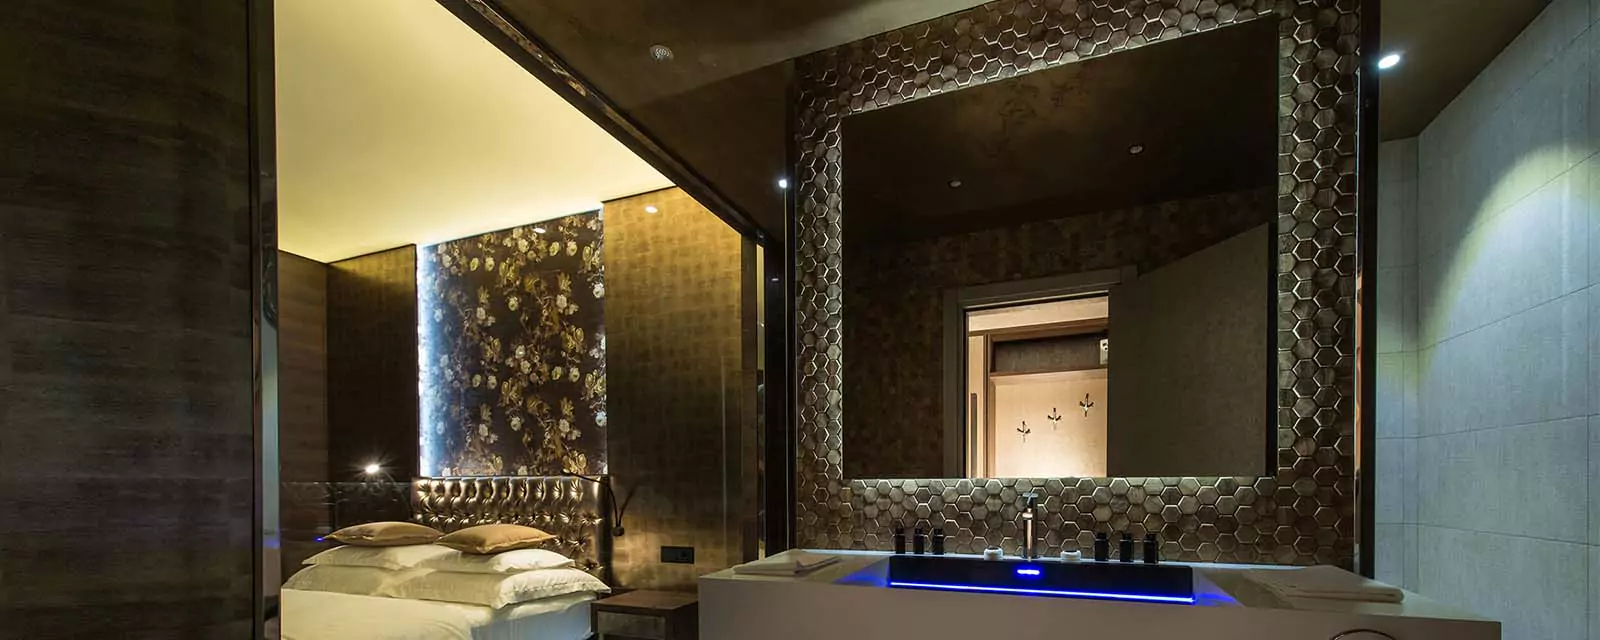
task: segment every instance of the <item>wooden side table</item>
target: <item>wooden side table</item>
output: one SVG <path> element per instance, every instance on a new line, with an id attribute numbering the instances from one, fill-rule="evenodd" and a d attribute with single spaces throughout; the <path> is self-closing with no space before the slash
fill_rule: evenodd
<path id="1" fill-rule="evenodd" d="M 698 635 L 698 597 L 693 593 L 639 590 L 610 597 L 591 603 L 591 618 L 594 631 L 598 640 L 695 640 Z"/>

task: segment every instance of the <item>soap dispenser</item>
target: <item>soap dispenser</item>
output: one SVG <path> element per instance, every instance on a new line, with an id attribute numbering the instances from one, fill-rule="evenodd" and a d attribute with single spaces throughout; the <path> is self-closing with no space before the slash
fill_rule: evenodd
<path id="1" fill-rule="evenodd" d="M 946 535 L 943 528 L 934 528 L 931 538 L 932 555 L 945 555 Z"/>
<path id="2" fill-rule="evenodd" d="M 923 528 L 919 526 L 915 528 L 913 538 L 913 553 L 916 555 L 923 555 L 926 550 L 927 537 Z"/>
<path id="3" fill-rule="evenodd" d="M 1143 562 L 1146 564 L 1158 564 L 1160 560 L 1160 554 L 1158 538 L 1156 533 L 1146 533 L 1143 544 Z"/>
<path id="4" fill-rule="evenodd" d="M 1104 562 L 1109 560 L 1109 542 L 1108 535 L 1103 532 L 1095 533 L 1093 548 L 1095 562 Z"/>
<path id="5" fill-rule="evenodd" d="M 1125 563 L 1132 563 L 1134 560 L 1134 545 L 1132 536 L 1127 532 L 1122 532 L 1119 542 L 1119 561 Z"/>
<path id="6" fill-rule="evenodd" d="M 904 555 L 906 551 L 906 541 L 905 530 L 903 525 L 896 524 L 894 528 L 893 539 L 894 553 L 897 555 Z"/>

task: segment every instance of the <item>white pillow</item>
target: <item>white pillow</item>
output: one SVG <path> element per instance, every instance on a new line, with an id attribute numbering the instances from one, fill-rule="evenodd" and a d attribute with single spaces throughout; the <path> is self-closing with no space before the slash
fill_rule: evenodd
<path id="1" fill-rule="evenodd" d="M 397 598 L 454 602 L 499 608 L 528 601 L 580 592 L 606 593 L 611 591 L 602 581 L 581 570 L 568 568 L 520 572 L 509 575 L 482 573 L 465 573 L 434 571 L 386 586 L 385 595 Z"/>
<path id="2" fill-rule="evenodd" d="M 421 563 L 427 560 L 459 553 L 446 547 L 431 544 L 402 546 L 378 547 L 340 546 L 317 554 L 305 560 L 304 565 L 325 565 L 363 567 L 371 567 L 394 570 L 417 568 Z"/>
<path id="3" fill-rule="evenodd" d="M 423 568 L 444 571 L 465 573 L 508 574 L 534 570 L 567 568 L 575 565 L 572 559 L 555 552 L 543 549 L 520 549 L 487 555 L 471 554 L 453 550 L 451 555 L 443 555 L 423 561 L 419 566 Z"/>
<path id="4" fill-rule="evenodd" d="M 412 569 L 396 571 L 371 567 L 362 567 L 327 565 L 316 565 L 303 568 L 292 576 L 283 584 L 283 588 L 310 591 L 332 592 L 370 596 L 381 596 L 387 593 L 393 585 L 416 577 L 428 571 L 420 569 Z"/>

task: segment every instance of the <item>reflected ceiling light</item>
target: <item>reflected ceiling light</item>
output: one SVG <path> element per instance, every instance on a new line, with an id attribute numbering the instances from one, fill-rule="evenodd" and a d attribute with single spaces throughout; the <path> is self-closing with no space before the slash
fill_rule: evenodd
<path id="1" fill-rule="evenodd" d="M 659 212 L 659 210 L 656 206 L 652 205 L 647 205 L 643 208 L 646 213 L 655 214 Z"/>
<path id="2" fill-rule="evenodd" d="M 381 464 L 373 463 L 368 463 L 363 469 L 364 473 L 370 476 L 379 474 L 382 470 Z"/>
<path id="3" fill-rule="evenodd" d="M 656 44 L 649 47 L 649 52 L 652 58 L 658 62 L 666 62 L 674 59 L 674 53 L 670 48 L 663 44 Z"/>
<path id="4" fill-rule="evenodd" d="M 788 180 L 785 178 L 781 178 L 777 181 L 777 185 L 779 189 L 787 189 L 789 186 Z"/>
<path id="5" fill-rule="evenodd" d="M 1379 69 L 1389 69 L 1399 64 L 1402 59 L 1401 55 L 1397 53 L 1391 53 L 1380 58 L 1377 64 Z"/>
<path id="6" fill-rule="evenodd" d="M 951 188 L 958 188 L 962 186 L 962 181 L 959 179 L 953 179 L 949 181 L 948 186 Z"/>
<path id="7" fill-rule="evenodd" d="M 1145 151 L 1145 147 L 1141 144 L 1135 144 L 1130 146 L 1128 150 L 1130 154 L 1135 155 L 1139 155 Z"/>
<path id="8" fill-rule="evenodd" d="M 544 227 L 540 226 L 536 226 L 531 230 L 538 234 L 543 234 L 547 231 Z"/>

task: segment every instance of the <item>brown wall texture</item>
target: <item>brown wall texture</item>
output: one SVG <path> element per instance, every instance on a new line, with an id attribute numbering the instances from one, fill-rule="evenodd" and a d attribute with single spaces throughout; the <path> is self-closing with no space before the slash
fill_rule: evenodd
<path id="1" fill-rule="evenodd" d="M 610 470 L 622 498 L 629 501 L 625 519 L 627 534 L 615 542 L 617 581 L 625 588 L 693 589 L 697 576 L 741 562 L 755 552 L 756 456 L 744 453 L 755 436 L 756 338 L 754 288 L 754 246 L 677 188 L 607 202 L 605 208 L 610 436 Z M 661 545 L 695 546 L 696 564 L 660 564 Z M 659 213 L 646 213 L 646 205 L 655 206 Z"/>
<path id="2" fill-rule="evenodd" d="M 0 199 L 0 577 L 0 638 L 249 638 L 252 626 L 253 560 L 252 230 L 246 2 L 183 0 L 86 2 L 8 1 L 0 29 Z"/>

